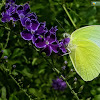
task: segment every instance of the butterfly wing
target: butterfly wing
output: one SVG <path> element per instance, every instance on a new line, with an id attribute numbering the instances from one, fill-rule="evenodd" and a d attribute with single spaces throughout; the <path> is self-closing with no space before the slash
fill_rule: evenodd
<path id="1" fill-rule="evenodd" d="M 76 42 L 78 40 L 86 39 L 91 41 L 98 45 L 100 48 L 100 25 L 93 25 L 89 26 L 83 27 L 74 31 L 71 35 L 71 40 L 72 40 Z"/>
<path id="2" fill-rule="evenodd" d="M 93 28 L 93 26 L 85 27 L 75 31 L 71 36 L 71 40 L 68 46 L 71 51 L 70 55 L 69 53 L 72 62 L 77 73 L 81 76 L 83 80 L 87 81 L 91 81 L 92 80 L 99 75 L 100 71 L 100 46 L 99 42 L 100 44 L 100 38 L 99 40 L 100 36 L 100 27 L 99 25 L 95 25 Z M 85 29 L 86 27 L 86 31 Z M 90 30 L 91 28 L 91 32 Z"/>

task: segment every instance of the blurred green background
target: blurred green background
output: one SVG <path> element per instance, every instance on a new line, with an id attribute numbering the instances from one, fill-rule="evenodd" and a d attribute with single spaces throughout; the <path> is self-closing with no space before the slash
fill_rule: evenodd
<path id="1" fill-rule="evenodd" d="M 34 100 L 76 100 L 76 99 L 68 87 L 63 91 L 58 91 L 53 89 L 51 83 L 52 85 L 52 80 L 60 76 L 55 72 L 52 70 L 53 66 L 50 66 L 46 60 L 41 56 L 36 51 L 29 42 L 26 41 L 21 38 L 20 33 L 21 31 L 20 26 L 17 22 L 15 28 L 11 27 L 11 32 L 9 38 L 8 44 L 1 58 L 8 55 L 8 59 L 4 60 L 5 59 L 0 60 L 0 100 L 29 100 L 28 96 L 24 93 L 30 94 L 30 97 Z M 99 25 L 100 23 L 100 9 L 99 5 L 98 7 L 91 6 L 91 0 L 16 0 L 16 4 L 24 4 L 29 1 L 31 12 L 35 12 L 37 14 L 39 22 L 43 22 L 46 21 L 47 27 L 49 29 L 53 26 L 58 26 L 57 37 L 60 41 L 63 37 L 63 33 L 67 33 L 71 34 L 74 30 L 79 28 L 83 26 L 92 25 Z M 100 100 L 100 77 L 98 77 L 92 81 L 88 82 L 84 82 L 77 74 L 73 68 L 73 66 L 70 60 L 68 55 L 64 56 L 63 57 L 53 53 L 50 57 L 46 57 L 46 56 L 43 52 L 43 54 L 51 63 L 51 58 L 52 58 L 56 66 L 66 78 L 69 83 L 78 95 L 80 99 L 81 100 Z M 0 49 L 1 51 L 4 46 L 8 35 L 8 31 L 5 27 L 8 24 L 0 22 L 0 26 L 1 25 L 5 26 L 4 27 L 0 27 Z M 65 4 L 66 8 L 67 9 L 69 14 L 76 26 L 75 28 L 72 23 L 72 22 L 64 10 L 61 4 Z M 11 79 L 10 73 L 14 77 L 22 89 L 21 90 L 12 78 Z M 67 65 L 66 70 L 62 70 L 62 68 L 65 64 L 64 65 L 64 61 L 68 61 Z M 1 6 L 0 9 L 0 14 L 3 10 L 5 6 Z M 2 0 L 0 0 L 0 5 L 2 5 Z M 13 65 L 16 65 L 16 68 L 13 68 Z M 5 70 L 1 68 L 5 66 Z M 77 81 L 73 80 L 77 77 Z M 0 16 L 0 20 L 1 20 L 1 14 Z M 25 93 L 24 92 L 23 91 L 24 89 Z"/>

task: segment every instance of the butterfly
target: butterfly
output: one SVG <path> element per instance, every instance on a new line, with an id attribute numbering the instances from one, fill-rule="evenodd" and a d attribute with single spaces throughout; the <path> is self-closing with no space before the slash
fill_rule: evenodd
<path id="1" fill-rule="evenodd" d="M 69 54 L 70 58 L 74 67 L 76 71 L 79 75 L 84 81 L 90 81 L 97 77 L 99 75 L 100 71 L 100 25 L 90 25 L 92 26 L 87 26 L 80 28 L 76 30 L 71 34 L 70 41 L 68 45 L 68 49 L 72 52 L 70 53 Z"/>

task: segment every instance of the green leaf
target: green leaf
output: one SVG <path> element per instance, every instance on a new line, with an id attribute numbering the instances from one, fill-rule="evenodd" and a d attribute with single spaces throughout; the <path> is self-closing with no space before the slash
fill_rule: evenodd
<path id="1" fill-rule="evenodd" d="M 2 90 L 1 96 L 2 100 L 7 100 L 6 97 L 6 88 L 4 87 L 2 87 L 1 92 Z"/>

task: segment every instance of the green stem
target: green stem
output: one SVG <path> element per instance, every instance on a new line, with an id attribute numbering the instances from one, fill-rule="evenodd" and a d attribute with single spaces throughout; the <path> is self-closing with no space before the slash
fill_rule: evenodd
<path id="1" fill-rule="evenodd" d="M 75 93 L 75 92 L 72 88 L 71 86 L 63 76 L 58 69 L 54 68 L 54 71 L 61 75 L 61 78 L 64 80 L 71 91 L 76 98 L 78 100 L 80 100 L 78 96 L 77 97 L 77 93 Z"/>
<path id="2" fill-rule="evenodd" d="M 33 100 L 26 92 L 22 87 L 21 89 L 21 86 L 19 84 L 11 74 L 9 74 L 9 75 L 14 82 L 16 83 L 20 90 L 22 90 L 29 99 L 29 100 Z"/>
<path id="3" fill-rule="evenodd" d="M 77 97 L 77 93 L 75 93 L 75 92 L 72 88 L 71 86 L 63 76 L 60 72 L 56 67 L 55 65 L 51 64 L 47 58 L 42 55 L 39 51 L 37 51 L 39 54 L 40 55 L 49 63 L 49 65 L 53 67 L 54 66 L 56 68 L 53 68 L 54 71 L 61 75 L 61 78 L 64 80 L 71 91 L 76 98 L 78 100 L 80 100 L 78 96 Z"/>
<path id="4" fill-rule="evenodd" d="M 63 4 L 63 8 L 68 16 L 70 20 L 75 28 L 76 29 L 77 29 L 76 25 L 70 15 L 68 11 L 65 6 L 65 4 Z"/>
<path id="5" fill-rule="evenodd" d="M 0 24 L 0 27 L 2 27 L 9 31 L 11 30 L 11 29 Z"/>
<path id="6" fill-rule="evenodd" d="M 30 100 L 35 100 L 31 98 L 27 93 L 20 85 L 11 74 L 11 72 L 5 68 L 6 67 L 1 65 L 0 68 L 2 71 L 5 70 L 3 71 L 9 74 L 7 75 L 11 76 L 10 77 L 16 84 L 19 88 L 21 90 L 22 90 L 29 99 Z M 8 72 L 9 72 L 10 73 L 8 73 Z"/>
<path id="7" fill-rule="evenodd" d="M 6 38 L 6 43 L 3 49 L 5 49 L 7 46 L 9 40 L 10 32 L 11 31 L 8 31 L 7 40 Z"/>

